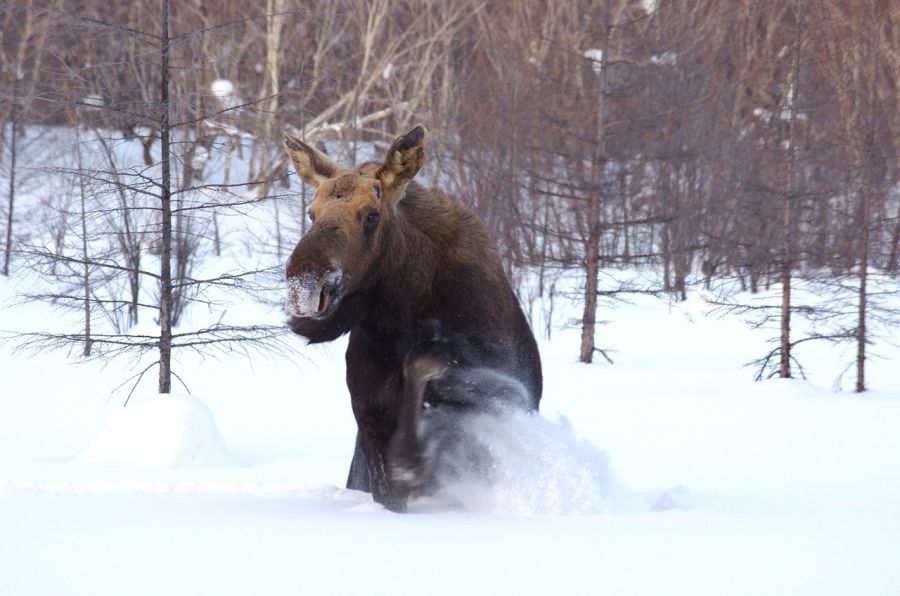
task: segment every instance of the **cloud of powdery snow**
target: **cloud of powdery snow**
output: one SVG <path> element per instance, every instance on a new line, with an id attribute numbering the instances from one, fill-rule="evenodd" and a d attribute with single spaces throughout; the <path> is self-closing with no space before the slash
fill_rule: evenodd
<path id="1" fill-rule="evenodd" d="M 448 417 L 435 410 L 424 417 L 423 434 L 426 438 L 426 452 L 432 463 L 432 471 L 439 486 L 437 496 L 455 503 L 467 510 L 502 514 L 523 515 L 590 514 L 608 512 L 617 490 L 608 455 L 592 444 L 577 437 L 565 418 L 555 423 L 537 414 L 522 412 L 456 414 Z"/>

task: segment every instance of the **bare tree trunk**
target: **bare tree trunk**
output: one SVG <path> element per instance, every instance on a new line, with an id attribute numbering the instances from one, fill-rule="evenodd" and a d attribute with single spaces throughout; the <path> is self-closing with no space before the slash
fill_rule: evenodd
<path id="1" fill-rule="evenodd" d="M 18 128 L 17 124 L 18 116 L 18 82 L 15 82 L 13 88 L 13 98 L 10 115 L 11 125 L 11 133 L 9 145 L 10 149 L 10 170 L 8 190 L 8 209 L 7 218 L 4 260 L 2 272 L 4 276 L 9 276 L 9 270 L 12 247 L 14 209 L 17 159 L 17 144 Z"/>
<path id="2" fill-rule="evenodd" d="M 865 374 L 866 347 L 867 331 L 866 325 L 867 307 L 867 289 L 869 241 L 870 237 L 869 227 L 871 183 L 867 174 L 866 186 L 863 190 L 862 213 L 862 231 L 859 272 L 858 316 L 857 338 L 857 355 L 856 360 L 857 376 L 855 392 L 861 393 L 866 391 Z"/>
<path id="3" fill-rule="evenodd" d="M 596 192 L 592 192 L 588 200 L 588 240 L 585 267 L 586 271 L 585 292 L 585 301 L 582 322 L 582 330 L 580 356 L 580 361 L 584 363 L 591 363 L 593 358 L 597 300 L 597 291 L 599 276 L 599 236 L 598 207 L 599 199 Z M 601 165 L 597 164 L 593 167 L 599 169 Z M 600 178 L 596 175 L 595 180 Z"/>
<path id="4" fill-rule="evenodd" d="M 791 378 L 791 364 L 790 360 L 791 354 L 790 332 L 791 318 L 791 268 L 788 255 L 785 255 L 781 270 L 782 295 L 781 308 L 780 355 L 779 377 L 784 378 Z M 785 202 L 783 223 L 785 234 L 789 237 L 790 214 L 789 200 Z M 785 237 L 784 241 L 789 242 Z"/>
<path id="5" fill-rule="evenodd" d="M 279 82 L 279 57 L 283 24 L 284 0 L 267 0 L 266 37 L 266 60 L 265 81 L 260 95 L 260 99 L 264 98 L 268 93 L 267 112 L 264 119 L 261 143 L 261 158 L 258 176 L 263 179 L 259 187 L 257 198 L 261 200 L 267 195 L 271 187 L 271 155 L 269 146 L 278 110 L 278 98 L 280 93 Z"/>
<path id="6" fill-rule="evenodd" d="M 591 364 L 595 347 L 594 338 L 595 333 L 599 272 L 599 204 L 606 153 L 604 147 L 605 129 L 607 118 L 606 94 L 607 90 L 610 30 L 610 13 L 607 1 L 604 18 L 605 28 L 603 38 L 600 76 L 599 101 L 597 116 L 597 144 L 596 153 L 592 161 L 591 176 L 592 185 L 589 190 L 587 223 L 588 233 L 585 266 L 586 270 L 585 299 L 582 321 L 582 330 L 580 356 L 580 362 Z"/>
<path id="7" fill-rule="evenodd" d="M 76 159 L 78 171 L 78 175 L 80 202 L 80 220 L 82 240 L 82 262 L 83 266 L 82 277 L 84 324 L 84 344 L 82 353 L 83 357 L 90 357 L 92 348 L 91 329 L 90 277 L 90 268 L 88 258 L 88 244 L 86 214 L 86 197 L 81 148 L 80 123 L 76 121 L 73 125 L 75 130 L 76 146 Z"/>
<path id="8" fill-rule="evenodd" d="M 172 340 L 171 315 L 172 299 L 172 282 L 171 271 L 172 249 L 171 173 L 169 104 L 170 61 L 169 14 L 169 0 L 162 0 L 161 47 L 160 122 L 162 183 L 161 200 L 160 292 L 159 382 L 159 393 L 171 393 L 171 362 Z"/>
<path id="9" fill-rule="evenodd" d="M 282 262 L 283 252 L 283 241 L 281 231 L 279 200 L 274 201 L 275 219 L 276 253 L 279 262 Z"/>
<path id="10" fill-rule="evenodd" d="M 867 47 L 869 56 L 865 63 L 870 70 L 871 90 L 869 96 L 869 124 L 863 157 L 865 162 L 862 194 L 860 254 L 859 263 L 858 324 L 857 329 L 857 355 L 856 359 L 857 377 L 855 391 L 860 394 L 866 391 L 865 371 L 867 332 L 867 317 L 868 299 L 867 290 L 871 227 L 872 198 L 874 179 L 872 170 L 873 166 L 876 138 L 874 126 L 876 110 L 876 86 L 877 58 L 873 39 L 870 37 Z M 874 60 L 876 67 L 870 66 Z"/>
<path id="11" fill-rule="evenodd" d="M 894 218 L 898 220 L 894 225 L 891 237 L 889 254 L 886 269 L 890 272 L 894 272 L 897 270 L 898 254 L 900 251 L 900 212 L 897 217 Z"/>
<path id="12" fill-rule="evenodd" d="M 661 256 L 663 263 L 663 292 L 670 292 L 672 288 L 671 279 L 671 258 L 670 235 L 669 231 L 671 223 L 663 223 L 660 228 Z"/>
<path id="13" fill-rule="evenodd" d="M 794 51 L 794 57 L 789 94 L 788 154 L 786 165 L 785 183 L 786 192 L 782 215 L 782 247 L 783 255 L 780 274 L 782 287 L 779 377 L 784 378 L 791 378 L 791 321 L 792 307 L 791 300 L 793 263 L 794 255 L 792 237 L 794 189 L 794 184 L 797 101 L 799 93 L 799 77 L 802 34 L 802 14 L 797 12 L 798 18 Z"/>
<path id="14" fill-rule="evenodd" d="M 541 210 L 542 216 L 540 230 L 539 276 L 538 296 L 543 297 L 545 293 L 545 282 L 547 257 L 549 238 L 548 240 L 549 230 L 549 219 L 550 201 L 545 199 Z"/>

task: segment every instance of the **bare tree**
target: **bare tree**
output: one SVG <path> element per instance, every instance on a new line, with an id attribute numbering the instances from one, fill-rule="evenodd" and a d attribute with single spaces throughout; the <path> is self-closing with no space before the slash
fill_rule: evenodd
<path id="1" fill-rule="evenodd" d="M 82 311 L 84 326 L 78 333 L 25 333 L 20 342 L 30 346 L 80 345 L 83 356 L 106 357 L 124 353 L 156 351 L 157 358 L 148 368 L 158 367 L 158 391 L 172 391 L 172 353 L 179 349 L 211 350 L 264 345 L 278 350 L 283 328 L 264 325 L 236 326 L 219 323 L 199 329 L 177 329 L 178 316 L 189 303 L 205 300 L 202 293 L 213 287 L 252 291 L 257 270 L 221 274 L 207 278 L 195 276 L 191 268 L 193 256 L 203 238 L 203 229 L 194 226 L 194 213 L 239 207 L 253 201 L 231 192 L 220 183 L 204 183 L 198 158 L 206 142 L 205 123 L 215 124 L 225 110 L 206 111 L 186 83 L 185 64 L 193 64 L 191 39 L 197 30 L 172 32 L 169 0 L 161 1 L 156 19 L 143 22 L 160 27 L 156 34 L 88 15 L 46 11 L 42 17 L 83 29 L 78 41 L 95 50 L 117 44 L 123 38 L 133 41 L 131 56 L 140 61 L 132 70 L 142 75 L 125 83 L 151 86 L 139 92 L 118 86 L 124 82 L 112 74 L 119 69 L 114 62 L 91 64 L 91 78 L 80 76 L 82 60 L 91 60 L 77 53 L 61 56 L 54 75 L 64 77 L 69 86 L 57 91 L 56 101 L 64 107 L 74 134 L 74 167 L 59 166 L 49 159 L 42 170 L 51 177 L 69 177 L 76 192 L 61 208 L 60 239 L 48 246 L 40 241 L 20 245 L 20 252 L 58 288 L 31 295 Z M 143 143 L 142 165 L 121 162 L 122 140 L 133 141 L 135 129 L 150 128 L 141 135 L 154 139 L 159 153 L 154 153 Z M 139 310 L 156 310 L 159 334 L 140 333 L 130 328 L 137 322 Z M 107 332 L 93 325 L 99 312 L 105 314 L 114 330 Z M 153 256 L 159 268 L 155 272 L 144 263 L 145 244 Z M 141 282 L 157 283 L 155 301 L 139 298 L 151 292 Z M 146 75 L 145 63 L 156 64 L 156 76 Z M 66 236 L 78 239 L 78 245 L 62 242 Z M 125 322 L 117 319 L 121 312 L 128 312 Z M 246 181 L 230 187 L 246 189 Z M 226 201 L 209 200 L 213 197 L 228 197 Z"/>
<path id="2" fill-rule="evenodd" d="M 871 339 L 869 326 L 870 312 L 870 272 L 874 255 L 885 242 L 886 197 L 884 189 L 897 177 L 897 129 L 900 116 L 897 94 L 899 58 L 896 51 L 899 38 L 900 10 L 889 3 L 864 0 L 847 4 L 827 2 L 822 8 L 826 29 L 827 49 L 834 52 L 833 60 L 827 63 L 841 108 L 837 122 L 839 126 L 835 132 L 846 148 L 851 170 L 848 177 L 848 191 L 856 197 L 856 208 L 852 218 L 856 241 L 855 259 L 858 294 L 855 332 L 856 350 L 856 392 L 867 390 L 866 375 L 867 346 Z"/>

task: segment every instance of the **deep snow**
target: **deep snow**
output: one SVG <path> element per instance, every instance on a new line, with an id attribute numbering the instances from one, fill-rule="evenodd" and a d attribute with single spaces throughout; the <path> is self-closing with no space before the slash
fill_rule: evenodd
<path id="1" fill-rule="evenodd" d="M 177 365 L 196 395 L 159 397 L 147 389 L 123 410 L 124 394 L 109 392 L 130 374 L 129 362 L 76 364 L 61 354 L 20 355 L 11 345 L 2 346 L 0 414 L 0 594 L 409 594 L 510 593 L 535 594 L 900 594 L 900 432 L 900 380 L 889 359 L 873 362 L 873 392 L 864 396 L 826 391 L 832 381 L 827 372 L 812 380 L 751 382 L 752 372 L 741 365 L 764 349 L 766 335 L 733 318 L 710 318 L 702 295 L 696 294 L 684 305 L 644 297 L 605 313 L 610 322 L 599 330 L 602 345 L 612 347 L 615 365 L 574 363 L 577 330 L 561 330 L 541 343 L 547 383 L 541 418 L 514 421 L 497 440 L 500 447 L 520 448 L 521 457 L 510 455 L 508 475 L 498 488 L 456 486 L 460 505 L 420 500 L 407 516 L 387 513 L 366 494 L 342 489 L 355 431 L 343 379 L 343 343 L 301 350 L 303 357 L 181 357 Z M 50 314 L 42 304 L 3 309 L 0 327 L 10 328 Z M 812 354 L 820 370 L 839 370 L 840 352 Z M 0 280 L 6 298 L 13 284 Z"/>

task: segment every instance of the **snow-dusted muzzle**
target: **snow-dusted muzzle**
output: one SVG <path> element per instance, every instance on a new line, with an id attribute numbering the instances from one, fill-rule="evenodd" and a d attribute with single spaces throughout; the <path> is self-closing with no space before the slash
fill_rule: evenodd
<path id="1" fill-rule="evenodd" d="M 330 314 L 331 310 L 336 307 L 340 299 L 339 291 L 343 273 L 338 269 L 330 269 L 322 274 L 306 273 L 287 279 L 288 295 L 285 310 L 290 317 L 313 318 L 319 318 Z"/>

